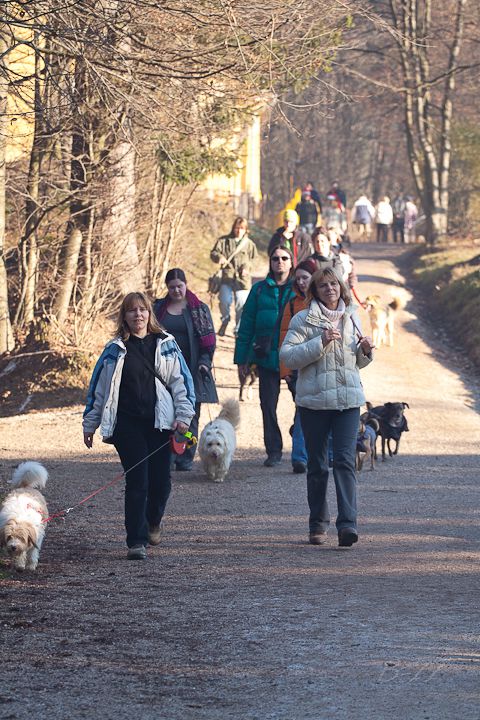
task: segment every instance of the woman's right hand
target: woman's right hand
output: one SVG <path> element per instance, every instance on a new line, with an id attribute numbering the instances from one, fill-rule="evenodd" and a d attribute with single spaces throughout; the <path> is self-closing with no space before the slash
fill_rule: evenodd
<path id="1" fill-rule="evenodd" d="M 322 334 L 322 340 L 324 345 L 325 345 L 332 341 L 341 339 L 341 333 L 335 328 L 326 328 Z"/>
<path id="2" fill-rule="evenodd" d="M 89 450 L 93 445 L 93 441 L 94 433 L 88 433 L 84 432 L 84 443 Z"/>

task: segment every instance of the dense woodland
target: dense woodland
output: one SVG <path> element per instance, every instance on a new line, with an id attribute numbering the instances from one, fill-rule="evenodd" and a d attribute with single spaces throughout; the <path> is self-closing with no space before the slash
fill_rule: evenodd
<path id="1" fill-rule="evenodd" d="M 157 294 L 166 266 L 182 239 L 182 225 L 201 182 L 210 172 L 232 173 L 238 159 L 226 139 L 253 111 L 264 110 L 263 178 L 266 217 L 288 200 L 291 186 L 313 178 L 322 189 L 337 175 L 351 194 L 365 190 L 375 197 L 398 186 L 419 198 L 428 219 L 428 241 L 437 243 L 448 231 L 471 232 L 478 217 L 480 133 L 475 123 L 476 81 L 480 65 L 479 8 L 476 0 L 447 0 L 439 6 L 430 0 L 391 0 L 387 2 L 294 1 L 267 0 L 258 5 L 241 1 L 208 0 L 192 3 L 174 0 L 167 6 L 147 0 L 87 0 L 66 4 L 51 0 L 4 3 L 0 32 L 0 354 L 23 347 L 87 344 L 97 317 L 109 311 L 132 285 Z M 6 130 L 10 121 L 8 94 L 26 104 L 33 140 L 24 159 L 6 165 Z M 28 71 L 13 62 L 19 50 L 28 50 L 35 62 Z"/>

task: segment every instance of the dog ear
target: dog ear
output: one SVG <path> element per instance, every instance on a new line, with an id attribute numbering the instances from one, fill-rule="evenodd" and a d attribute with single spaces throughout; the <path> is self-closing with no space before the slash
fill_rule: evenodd
<path id="1" fill-rule="evenodd" d="M 405 402 L 402 403 L 402 404 L 405 409 L 405 407 L 409 408 L 409 404 Z"/>
<path id="2" fill-rule="evenodd" d="M 29 547 L 37 547 L 37 533 L 33 525 L 29 524 L 26 526 L 27 538 L 27 543 Z"/>

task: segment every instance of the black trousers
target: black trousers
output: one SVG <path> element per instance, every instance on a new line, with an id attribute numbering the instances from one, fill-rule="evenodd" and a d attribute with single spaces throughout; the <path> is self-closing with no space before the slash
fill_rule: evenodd
<path id="1" fill-rule="evenodd" d="M 265 447 L 268 457 L 272 457 L 276 459 L 280 459 L 282 455 L 283 444 L 282 437 L 277 418 L 277 408 L 280 390 L 280 371 L 267 369 L 258 365 L 259 383 L 259 391 L 261 408 L 263 420 L 264 440 Z"/>
<path id="2" fill-rule="evenodd" d="M 125 500 L 125 524 L 127 535 L 127 546 L 148 545 L 148 526 L 158 525 L 163 517 L 171 489 L 170 466 L 170 431 L 159 431 L 153 427 L 153 422 L 118 414 L 116 427 L 112 439 L 126 473 Z"/>
<path id="3" fill-rule="evenodd" d="M 385 224 L 377 223 L 376 227 L 377 233 L 377 242 L 381 242 L 386 243 L 388 242 L 389 226 L 390 225 Z"/>
<path id="4" fill-rule="evenodd" d="M 392 231 L 393 233 L 393 242 L 396 243 L 399 239 L 399 242 L 404 243 L 405 238 L 404 237 L 404 219 L 397 219 L 393 221 Z"/>

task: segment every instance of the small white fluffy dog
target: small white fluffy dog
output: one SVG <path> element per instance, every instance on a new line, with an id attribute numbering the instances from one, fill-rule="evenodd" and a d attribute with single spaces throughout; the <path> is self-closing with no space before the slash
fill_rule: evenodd
<path id="1" fill-rule="evenodd" d="M 40 552 L 45 532 L 45 523 L 42 521 L 48 517 L 48 509 L 44 498 L 40 490 L 44 490 L 48 477 L 48 471 L 40 464 L 33 461 L 20 463 L 9 482 L 15 488 L 5 498 L 0 507 L 0 547 L 5 548 L 12 561 L 12 566 L 19 570 L 35 570 L 37 566 Z"/>
<path id="2" fill-rule="evenodd" d="M 215 482 L 223 482 L 229 470 L 236 447 L 236 437 L 235 430 L 238 426 L 240 419 L 239 402 L 232 398 L 225 401 L 218 416 L 204 427 L 199 440 L 198 450 L 206 473 L 209 479 Z"/>

